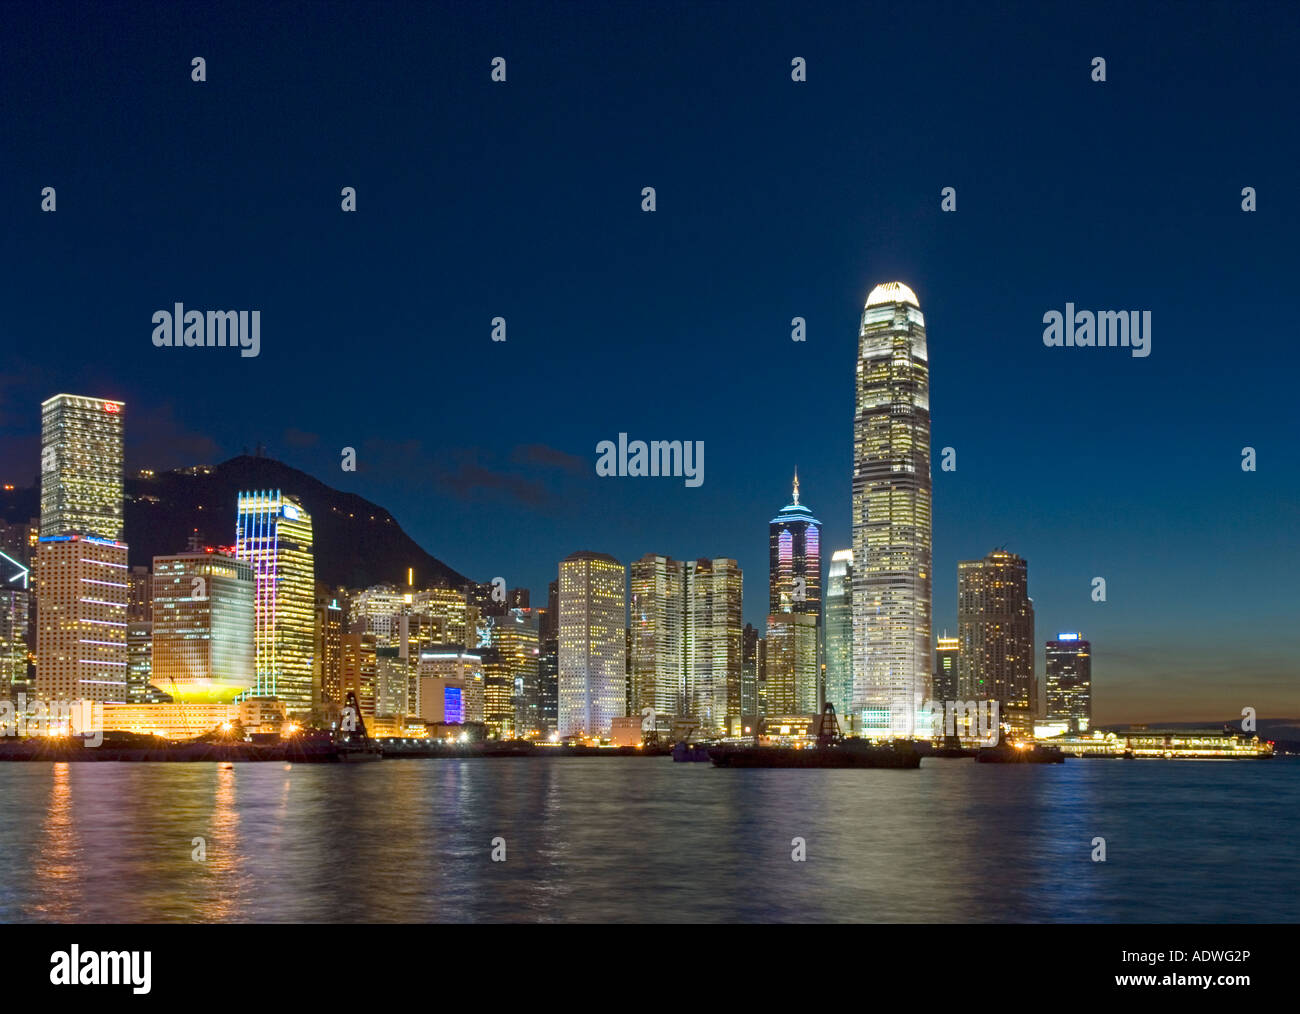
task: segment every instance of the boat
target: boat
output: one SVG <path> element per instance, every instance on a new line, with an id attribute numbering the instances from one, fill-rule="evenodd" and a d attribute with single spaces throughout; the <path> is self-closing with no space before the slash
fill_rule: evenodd
<path id="1" fill-rule="evenodd" d="M 828 701 L 820 717 L 817 744 L 804 747 L 792 747 L 749 745 L 727 745 L 711 747 L 708 752 L 715 767 L 746 768 L 920 768 L 921 754 L 911 741 L 897 741 L 884 745 L 875 745 L 866 740 L 846 738 L 840 732 L 833 704 Z"/>
<path id="2" fill-rule="evenodd" d="M 699 742 L 693 743 L 689 742 L 690 736 L 694 728 L 688 729 L 682 740 L 673 745 L 672 752 L 672 758 L 674 762 L 707 762 L 711 759 L 707 745 Z"/>
<path id="3" fill-rule="evenodd" d="M 1059 747 L 1047 744 L 1019 742 L 1013 743 L 1002 738 L 996 746 L 980 748 L 974 757 L 976 761 L 982 763 L 1063 763 L 1066 755 Z"/>

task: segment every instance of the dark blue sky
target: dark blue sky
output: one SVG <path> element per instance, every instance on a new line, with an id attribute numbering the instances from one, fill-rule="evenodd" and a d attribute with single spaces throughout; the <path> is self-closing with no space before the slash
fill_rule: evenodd
<path id="1" fill-rule="evenodd" d="M 936 631 L 955 631 L 957 562 L 1002 545 L 1028 558 L 1040 640 L 1074 628 L 1093 639 L 1099 721 L 1300 713 L 1300 671 L 1285 641 L 1297 611 L 1296 255 L 1300 17 L 1292 4 L 1047 5 L 511 4 L 6 6 L 0 81 L 3 289 L 0 305 L 0 466 L 7 481 L 30 482 L 38 465 L 39 401 L 60 390 L 126 400 L 129 469 L 218 461 L 253 446 L 386 506 L 423 546 L 463 572 L 544 591 L 559 559 L 573 550 L 737 557 L 746 573 L 746 619 L 763 623 L 768 519 L 787 501 L 793 467 L 832 547 L 848 546 L 856 331 L 871 285 L 899 278 L 918 291 L 929 329 L 933 413 Z M 178 300 L 195 309 L 261 309 L 262 355 L 252 360 L 223 349 L 154 349 L 150 316 Z M 622 431 L 634 438 L 705 441 L 705 483 L 595 477 L 595 444 Z M 1153 351 L 1044 348 L 1042 315 L 1071 301 L 1081 308 L 1151 310 Z M 360 472 L 340 471 L 341 447 L 358 448 Z M 358 213 L 339 211 L 341 187 L 357 187 Z M 41 187 L 57 187 L 58 212 L 39 211 Z M 941 447 L 957 448 L 957 472 L 937 470 Z M 808 342 L 790 341 L 791 317 L 807 318 Z M 489 81 L 492 57 L 507 58 L 507 83 Z M 657 188 L 658 211 L 640 211 L 641 187 Z M 1091 578 L 1107 578 L 1108 602 L 1090 601 Z M 808 59 L 807 83 L 790 81 L 792 57 Z M 1256 187 L 1259 211 L 1241 211 L 1241 187 Z M 957 212 L 940 212 L 942 187 L 957 188 Z M 490 342 L 495 315 L 508 319 L 508 342 Z M 192 57 L 207 59 L 207 82 L 190 82 Z M 1106 57 L 1107 82 L 1090 81 L 1092 57 Z M 1245 445 L 1258 449 L 1258 472 L 1239 467 Z"/>

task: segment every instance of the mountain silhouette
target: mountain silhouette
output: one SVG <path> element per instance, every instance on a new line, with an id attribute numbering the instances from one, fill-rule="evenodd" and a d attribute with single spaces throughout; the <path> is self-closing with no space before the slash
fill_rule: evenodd
<path id="1" fill-rule="evenodd" d="M 177 470 L 150 477 L 127 477 L 124 482 L 125 504 L 125 534 L 131 566 L 152 566 L 152 558 L 185 550 L 195 529 L 201 546 L 228 546 L 235 542 L 237 493 L 250 490 L 278 490 L 297 499 L 312 516 L 316 582 L 331 586 L 362 588 L 381 583 L 405 584 L 408 566 L 414 568 L 415 587 L 462 586 L 470 580 L 428 553 L 406 534 L 387 510 L 359 496 L 335 490 L 314 477 L 269 457 L 237 456 L 211 468 Z M 1 500 L 7 522 L 25 521 L 40 514 L 38 489 L 6 490 Z"/>

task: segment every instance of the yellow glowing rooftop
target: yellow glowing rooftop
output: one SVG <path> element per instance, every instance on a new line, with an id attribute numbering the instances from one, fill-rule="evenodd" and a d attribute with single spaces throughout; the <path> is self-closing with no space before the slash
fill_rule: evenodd
<path id="1" fill-rule="evenodd" d="M 900 302 L 911 303 L 919 308 L 919 301 L 911 288 L 900 282 L 879 283 L 870 293 L 865 304 L 868 308 L 876 305 Z"/>

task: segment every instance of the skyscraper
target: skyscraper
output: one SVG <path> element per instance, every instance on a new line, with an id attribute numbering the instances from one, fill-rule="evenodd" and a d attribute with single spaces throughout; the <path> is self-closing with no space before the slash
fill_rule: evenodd
<path id="1" fill-rule="evenodd" d="M 820 663 L 822 593 L 820 542 L 820 523 L 799 497 L 799 484 L 796 472 L 791 501 L 769 523 L 769 614 L 767 624 L 767 713 L 775 715 L 811 714 L 820 710 L 822 693 Z"/>
<path id="2" fill-rule="evenodd" d="M 853 553 L 853 711 L 861 715 L 864 730 L 904 736 L 915 734 L 922 704 L 931 696 L 931 550 L 932 540 L 928 358 L 925 322 L 915 292 L 900 282 L 878 284 L 869 295 L 861 318 L 857 366 L 852 505 Z"/>
<path id="3" fill-rule="evenodd" d="M 938 638 L 936 652 L 936 662 L 933 692 L 933 699 L 940 702 L 958 701 L 959 682 L 960 638 L 947 636 L 945 631 L 945 636 Z"/>
<path id="4" fill-rule="evenodd" d="M 796 472 L 793 484 L 792 499 L 769 523 L 769 614 L 787 612 L 809 614 L 820 617 L 822 604 L 821 581 L 820 524 L 806 505 L 799 503 L 799 483 Z"/>
<path id="5" fill-rule="evenodd" d="M 8 700 L 14 691 L 26 688 L 28 660 L 28 628 L 30 604 L 29 567 L 0 549 L 0 700 Z"/>
<path id="6" fill-rule="evenodd" d="M 124 406 L 122 402 L 60 393 L 42 402 L 41 505 L 40 536 L 80 534 L 118 542 L 123 535 L 123 428 Z"/>
<path id="7" fill-rule="evenodd" d="M 825 700 L 834 705 L 839 714 L 851 716 L 853 693 L 853 647 L 852 600 L 853 550 L 845 549 L 832 552 L 825 598 L 824 623 L 824 649 L 826 672 Z"/>
<path id="8" fill-rule="evenodd" d="M 631 617 L 630 621 L 631 653 L 630 665 L 632 714 L 640 715 L 647 706 L 659 716 L 670 717 L 686 715 L 686 667 L 684 634 L 685 612 L 685 571 L 683 565 L 670 557 L 656 554 L 648 554 L 630 564 Z"/>
<path id="9" fill-rule="evenodd" d="M 583 551 L 572 554 L 561 562 L 559 571 L 558 730 L 561 736 L 609 736 L 613 717 L 624 715 L 626 666 L 626 575 L 624 566 L 610 555 Z"/>
<path id="10" fill-rule="evenodd" d="M 549 582 L 547 606 L 539 620 L 539 666 L 538 673 L 539 721 L 541 734 L 548 736 L 556 731 L 558 723 L 558 580 Z"/>
<path id="11" fill-rule="evenodd" d="M 184 553 L 153 558 L 153 579 L 151 683 L 178 702 L 227 703 L 253 688 L 255 682 L 254 621 L 254 586 L 252 570 L 247 562 L 215 553 Z"/>
<path id="12" fill-rule="evenodd" d="M 958 562 L 959 690 L 963 701 L 998 700 L 1001 721 L 1017 732 L 1031 734 L 1036 691 L 1034 676 L 1034 611 L 1027 584 L 1027 562 L 1016 554 L 998 548 L 980 560 Z"/>
<path id="13" fill-rule="evenodd" d="M 1046 718 L 1050 721 L 1068 721 L 1070 731 L 1076 733 L 1088 731 L 1092 725 L 1091 702 L 1091 645 L 1079 632 L 1061 632 L 1055 640 L 1046 641 Z"/>
<path id="14" fill-rule="evenodd" d="M 255 614 L 256 682 L 251 696 L 276 697 L 284 702 L 287 715 L 298 716 L 311 712 L 315 613 L 314 604 L 315 593 L 312 517 L 297 500 L 276 490 L 242 492 L 238 496 L 236 543 L 236 556 L 250 564 L 255 582 Z"/>

